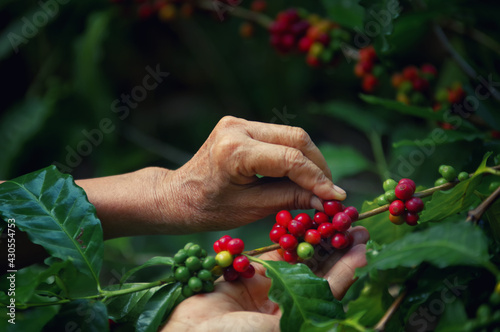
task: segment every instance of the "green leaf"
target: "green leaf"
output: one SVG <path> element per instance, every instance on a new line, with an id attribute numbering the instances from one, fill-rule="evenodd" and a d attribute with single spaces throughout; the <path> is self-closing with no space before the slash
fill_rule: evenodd
<path id="1" fill-rule="evenodd" d="M 178 282 L 177 283 L 165 285 L 153 295 L 145 306 L 143 311 L 136 322 L 136 332 L 156 332 L 164 320 L 164 317 L 168 315 L 175 305 L 181 296 L 182 284 Z"/>
<path id="2" fill-rule="evenodd" d="M 468 316 L 464 304 L 460 299 L 456 299 L 450 303 L 447 303 L 444 311 L 439 320 L 439 324 L 436 326 L 435 331 L 438 332 L 450 332 L 461 331 L 467 321 Z"/>
<path id="3" fill-rule="evenodd" d="M 362 312 L 363 313 L 358 320 L 363 326 L 375 326 L 376 324 L 385 313 L 387 309 L 392 303 L 393 299 L 388 292 L 386 286 L 382 284 L 378 284 L 372 281 L 366 284 L 359 297 L 348 304 L 348 309 L 347 316 L 354 316 L 358 313 Z"/>
<path id="4" fill-rule="evenodd" d="M 360 153 L 356 149 L 346 146 L 337 146 L 330 144 L 323 144 L 318 147 L 327 161 L 329 167 L 333 170 L 333 180 L 336 181 L 343 178 L 354 175 L 364 171 L 368 170 L 372 167 L 372 163 L 369 161 Z"/>
<path id="5" fill-rule="evenodd" d="M 341 303 L 334 298 L 327 281 L 314 275 L 306 265 L 302 264 L 292 265 L 282 261 L 271 261 L 263 260 L 253 257 L 248 257 L 253 261 L 263 265 L 266 269 L 266 275 L 273 280 L 269 292 L 269 299 L 278 304 L 282 312 L 282 316 L 280 322 L 280 329 L 283 331 L 299 331 L 304 324 L 308 324 L 308 326 L 316 326 L 336 318 L 344 318 L 345 314 L 342 307 Z"/>
<path id="6" fill-rule="evenodd" d="M 498 242 L 500 242 L 500 200 L 497 200 L 485 211 L 485 215 L 491 229 L 491 233 L 492 233 L 494 239 Z"/>
<path id="7" fill-rule="evenodd" d="M 102 263 L 103 249 L 103 235 L 100 222 L 97 218 L 95 207 L 89 202 L 83 189 L 75 184 L 71 176 L 62 174 L 53 165 L 46 168 L 0 184 L 0 215 L 5 219 L 14 218 L 19 229 L 27 233 L 32 242 L 43 246 L 49 254 L 64 261 L 70 259 L 79 271 L 89 276 L 99 285 L 99 274 Z"/>
<path id="8" fill-rule="evenodd" d="M 429 107 L 421 107 L 406 105 L 393 99 L 387 99 L 374 96 L 370 95 L 361 94 L 360 98 L 369 104 L 381 106 L 385 108 L 400 112 L 400 113 L 417 117 L 430 120 L 441 121 L 443 120 L 443 116 L 441 112 L 435 112 Z"/>
<path id="9" fill-rule="evenodd" d="M 83 299 L 78 299 L 63 305 L 57 315 L 49 322 L 45 328 L 46 331 L 75 331 L 96 332 L 109 331 L 109 326 L 107 309 L 103 302 Z"/>
<path id="10" fill-rule="evenodd" d="M 152 288 L 114 297 L 113 297 L 105 303 L 108 309 L 109 318 L 119 322 L 135 322 L 143 312 L 145 306 L 149 300 L 163 285 Z M 119 289 L 116 284 L 115 286 L 107 289 L 109 291 L 113 290 L 134 288 L 143 285 L 140 283 L 123 284 Z"/>
<path id="11" fill-rule="evenodd" d="M 487 239 L 482 230 L 469 223 L 462 222 L 456 223 L 447 222 L 438 224 L 423 231 L 411 233 L 399 240 L 385 246 L 380 250 L 369 250 L 366 254 L 368 265 L 356 270 L 356 275 L 362 276 L 373 270 L 379 269 L 384 270 L 399 267 L 415 267 L 423 262 L 427 262 L 441 268 L 454 265 L 489 266 Z"/>
<path id="12" fill-rule="evenodd" d="M 353 28 L 357 27 L 358 29 L 362 27 L 364 18 L 365 12 L 364 8 L 358 4 L 359 0 L 346 1 L 344 0 L 323 0 L 322 2 L 324 7 L 327 9 L 328 17 L 337 23 L 346 28 Z"/>
<path id="13" fill-rule="evenodd" d="M 45 325 L 56 315 L 60 308 L 58 305 L 49 305 L 51 306 L 36 307 L 25 310 L 16 310 L 15 317 L 15 324 L 12 324 L 7 321 L 12 318 L 7 315 L 7 307 L 0 307 L 0 315 L 3 319 L 0 319 L 0 331 L 11 332 L 27 331 L 32 332 L 37 332 L 42 331 Z"/>
<path id="14" fill-rule="evenodd" d="M 175 264 L 174 260 L 170 257 L 165 257 L 159 256 L 157 257 L 153 257 L 143 264 L 132 269 L 127 272 L 122 278 L 120 282 L 121 283 L 125 282 L 130 276 L 139 271 L 145 268 L 157 265 L 166 265 L 171 266 Z"/>
<path id="15" fill-rule="evenodd" d="M 443 144 L 447 144 L 461 141 L 465 141 L 469 142 L 473 141 L 477 139 L 485 139 L 487 135 L 486 133 L 482 132 L 466 133 L 455 130 L 446 130 L 439 128 L 435 128 L 432 132 L 428 134 L 427 138 L 420 140 L 402 140 L 398 142 L 393 143 L 393 147 L 398 148 L 402 146 L 425 146 L 432 150 L 431 154 L 434 150 L 434 146 Z"/>
<path id="16" fill-rule="evenodd" d="M 387 36 L 390 36 L 393 32 L 393 21 L 398 17 L 401 10 L 399 5 L 399 1 L 391 0 L 363 0 L 360 2 L 365 8 L 366 14 L 365 23 L 366 21 L 365 29 L 370 31 L 363 31 L 363 33 L 368 39 L 368 35 L 373 38 L 374 26 L 377 30 L 372 43 L 376 46 L 377 54 L 383 54 L 390 50 L 391 46 L 388 41 Z"/>
<path id="17" fill-rule="evenodd" d="M 381 133 L 384 133 L 387 129 L 387 125 L 371 110 L 366 110 L 366 108 L 353 103 L 342 101 L 341 100 L 318 105 L 318 104 L 310 106 L 310 112 L 317 114 L 324 114 L 340 120 L 365 133 L 370 133 L 374 131 Z"/>

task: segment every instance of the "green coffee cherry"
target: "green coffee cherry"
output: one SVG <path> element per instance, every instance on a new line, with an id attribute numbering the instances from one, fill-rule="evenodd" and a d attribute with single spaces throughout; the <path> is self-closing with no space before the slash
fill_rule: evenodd
<path id="1" fill-rule="evenodd" d="M 190 242 L 186 244 L 184 248 L 186 251 L 193 245 L 195 244 L 191 242 Z"/>
<path id="2" fill-rule="evenodd" d="M 202 260 L 202 266 L 204 269 L 211 270 L 215 267 L 216 263 L 216 261 L 214 257 L 212 256 L 208 256 Z"/>
<path id="3" fill-rule="evenodd" d="M 191 276 L 189 269 L 183 266 L 181 266 L 177 268 L 174 273 L 174 276 L 176 280 L 184 283 L 188 281 Z"/>
<path id="4" fill-rule="evenodd" d="M 376 199 L 376 203 L 380 206 L 382 206 L 388 203 L 385 197 L 385 194 L 383 194 L 379 196 Z"/>
<path id="5" fill-rule="evenodd" d="M 197 277 L 191 277 L 188 282 L 188 285 L 191 290 L 195 293 L 200 292 L 202 289 L 202 281 Z"/>
<path id="6" fill-rule="evenodd" d="M 201 255 L 202 249 L 199 245 L 195 244 L 194 244 L 188 248 L 187 251 L 187 252 L 189 256 L 193 256 L 200 257 Z"/>
<path id="7" fill-rule="evenodd" d="M 297 253 L 300 258 L 305 259 L 309 259 L 313 257 L 314 253 L 314 247 L 310 244 L 306 242 L 302 242 L 298 245 L 297 249 Z"/>
<path id="8" fill-rule="evenodd" d="M 397 184 L 398 183 L 394 180 L 392 179 L 388 179 L 383 182 L 383 188 L 386 192 L 390 190 L 392 190 L 392 191 L 396 188 Z"/>
<path id="9" fill-rule="evenodd" d="M 464 181 L 468 179 L 469 179 L 469 174 L 466 172 L 460 172 L 458 175 L 458 180 L 460 181 Z"/>
<path id="10" fill-rule="evenodd" d="M 456 171 L 452 166 L 446 165 L 442 165 L 439 169 L 440 173 L 444 179 L 445 178 L 448 182 L 450 181 L 454 181 L 457 176 L 457 172 Z"/>
<path id="11" fill-rule="evenodd" d="M 446 183 L 448 183 L 448 181 L 444 178 L 439 178 L 435 181 L 434 186 L 438 186 L 442 185 Z"/>
<path id="12" fill-rule="evenodd" d="M 212 280 L 212 274 L 209 270 L 205 269 L 202 269 L 198 271 L 197 276 L 200 279 L 204 281 L 207 281 Z"/>
<path id="13" fill-rule="evenodd" d="M 174 255 L 174 259 L 175 263 L 179 264 L 183 264 L 189 256 L 185 249 L 181 249 Z"/>
<path id="14" fill-rule="evenodd" d="M 193 295 L 194 295 L 194 293 L 192 289 L 187 285 L 184 285 L 182 289 L 182 292 L 183 296 L 187 298 Z"/>
<path id="15" fill-rule="evenodd" d="M 231 254 L 227 251 L 222 251 L 218 253 L 215 258 L 217 265 L 218 265 L 222 267 L 227 267 L 231 265 L 233 261 L 233 258 Z"/>
<path id="16" fill-rule="evenodd" d="M 187 268 L 191 271 L 196 271 L 200 269 L 201 269 L 202 265 L 200 260 L 199 258 L 194 256 L 191 256 L 187 258 L 185 264 Z"/>
<path id="17" fill-rule="evenodd" d="M 206 255 L 208 255 L 206 250 L 204 249 L 201 250 L 200 258 L 204 258 L 208 256 Z"/>
<path id="18" fill-rule="evenodd" d="M 492 182 L 491 184 L 490 182 L 489 188 L 488 188 L 490 192 L 494 192 L 500 185 L 500 182 Z"/>
<path id="19" fill-rule="evenodd" d="M 394 190 L 389 190 L 385 192 L 384 196 L 387 202 L 390 203 L 397 199 L 396 195 Z"/>
<path id="20" fill-rule="evenodd" d="M 214 283 L 210 281 L 204 281 L 202 287 L 203 292 L 210 292 L 214 291 Z"/>

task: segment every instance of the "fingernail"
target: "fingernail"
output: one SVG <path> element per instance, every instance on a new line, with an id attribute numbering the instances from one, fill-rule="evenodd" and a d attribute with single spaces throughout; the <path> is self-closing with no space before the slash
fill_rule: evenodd
<path id="1" fill-rule="evenodd" d="M 310 200 L 310 204 L 313 209 L 320 211 L 324 211 L 322 202 L 321 201 L 318 197 L 313 195 Z"/>
<path id="2" fill-rule="evenodd" d="M 333 187 L 334 191 L 338 193 L 341 196 L 346 197 L 346 192 L 341 188 L 335 185 Z"/>

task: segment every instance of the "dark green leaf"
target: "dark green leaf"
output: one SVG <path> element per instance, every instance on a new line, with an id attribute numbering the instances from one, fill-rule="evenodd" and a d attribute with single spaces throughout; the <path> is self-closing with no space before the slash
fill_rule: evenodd
<path id="1" fill-rule="evenodd" d="M 494 239 L 498 242 L 500 242 L 500 200 L 497 200 L 486 210 L 485 215 L 491 229 L 491 233 L 492 233 Z"/>
<path id="2" fill-rule="evenodd" d="M 282 331 L 299 331 L 303 325 L 314 326 L 338 318 L 344 318 L 345 314 L 342 307 L 341 303 L 334 298 L 327 281 L 314 275 L 306 265 L 302 264 L 292 265 L 282 261 L 265 261 L 254 257 L 250 257 L 251 260 L 261 264 L 266 268 L 266 275 L 273 280 L 269 292 L 269 298 L 280 306 L 282 314 L 280 322 L 280 327 Z"/>
<path id="3" fill-rule="evenodd" d="M 372 95 L 368 95 L 360 94 L 361 99 L 370 104 L 385 107 L 385 108 L 397 111 L 403 114 L 411 115 L 413 116 L 430 120 L 440 121 L 443 120 L 443 115 L 439 112 L 435 112 L 429 107 L 421 107 L 406 105 L 400 102 L 393 99 L 386 99 L 378 97 Z"/>
<path id="4" fill-rule="evenodd" d="M 169 314 L 181 296 L 182 284 L 177 282 L 173 284 L 164 285 L 161 289 L 157 290 L 144 307 L 142 314 L 139 317 L 136 323 L 136 331 L 141 332 L 156 332 L 163 321 L 165 316 Z"/>
<path id="5" fill-rule="evenodd" d="M 99 280 L 99 272 L 102 264 L 103 248 L 103 235 L 100 222 L 97 218 L 95 207 L 89 202 L 83 189 L 75 184 L 71 176 L 62 174 L 53 165 L 46 168 L 0 184 L 0 215 L 5 218 L 14 218 L 19 229 L 26 232 L 33 243 L 41 245 L 53 256 L 65 260 L 71 259 L 76 268 L 81 272 L 91 277 L 98 286 Z"/>
<path id="6" fill-rule="evenodd" d="M 322 2 L 327 11 L 329 18 L 344 27 L 349 28 L 353 28 L 357 27 L 357 29 L 362 29 L 365 12 L 364 8 L 358 4 L 359 0 L 346 1 L 342 0 L 323 0 Z"/>
<path id="7" fill-rule="evenodd" d="M 62 306 L 59 312 L 47 325 L 45 329 L 47 331 L 74 331 L 78 330 L 88 332 L 101 332 L 109 331 L 109 327 L 107 309 L 103 303 L 99 301 L 85 300 L 80 299 L 78 300 L 74 300 Z"/>
<path id="8" fill-rule="evenodd" d="M 393 31 L 393 22 L 399 15 L 401 9 L 397 0 L 363 0 L 359 2 L 364 6 L 366 11 L 365 23 L 365 28 L 362 32 L 371 43 L 369 44 L 375 44 L 376 48 L 378 54 L 386 53 L 390 48 L 387 36 L 391 35 Z"/>
<path id="9" fill-rule="evenodd" d="M 366 284 L 359 297 L 353 301 L 349 302 L 347 316 L 354 316 L 358 313 L 363 313 L 358 320 L 363 326 L 375 326 L 376 324 L 385 313 L 387 309 L 392 303 L 393 299 L 388 292 L 386 286 L 382 284 L 378 284 L 372 281 L 370 283 Z"/>
<path id="10" fill-rule="evenodd" d="M 437 145 L 452 143 L 460 141 L 466 141 L 470 142 L 477 139 L 485 139 L 487 135 L 484 132 L 466 133 L 454 130 L 444 130 L 440 128 L 435 128 L 424 140 L 402 140 L 393 144 L 393 147 L 396 148 L 403 146 L 418 146 L 420 147 L 425 146 L 429 150 L 434 151 L 434 147 Z"/>
<path id="11" fill-rule="evenodd" d="M 427 262 L 441 268 L 456 265 L 485 266 L 489 264 L 488 255 L 487 240 L 482 230 L 469 223 L 462 222 L 456 223 L 447 222 L 439 224 L 420 232 L 411 233 L 399 240 L 385 246 L 380 250 L 369 250 L 366 254 L 368 265 L 355 271 L 358 276 L 362 276 L 371 271 L 377 269 L 384 270 L 394 268 L 401 266 L 406 267 L 415 267 L 423 262 Z"/>
<path id="12" fill-rule="evenodd" d="M 442 316 L 440 317 L 439 322 L 435 330 L 437 332 L 450 332 L 461 331 L 467 321 L 468 316 L 464 304 L 460 299 L 456 299 L 450 303 L 447 303 L 444 311 Z"/>
<path id="13" fill-rule="evenodd" d="M 122 283 L 126 281 L 130 276 L 139 271 L 145 268 L 157 265 L 166 265 L 171 266 L 175 263 L 173 259 L 170 257 L 165 257 L 159 256 L 157 257 L 153 257 L 143 264 L 132 269 L 127 272 L 122 278 L 120 282 Z"/>
<path id="14" fill-rule="evenodd" d="M 157 291 L 164 286 L 160 286 L 119 296 L 113 297 L 105 303 L 108 309 L 109 318 L 119 322 L 135 322 L 143 311 L 146 304 L 156 291 Z M 128 289 L 143 285 L 140 283 L 123 284 L 120 288 L 116 285 L 106 290 Z"/>
<path id="15" fill-rule="evenodd" d="M 334 170 L 333 175 L 333 180 L 336 181 L 345 177 L 351 176 L 370 169 L 372 163 L 366 159 L 363 155 L 353 148 L 346 146 L 337 146 L 329 144 L 321 144 L 319 148 L 326 160 L 330 169 Z"/>
<path id="16" fill-rule="evenodd" d="M 36 307 L 25 310 L 16 310 L 15 315 L 15 324 L 8 323 L 8 320 L 12 318 L 7 315 L 7 308 L 3 307 L 0 307 L 0 315 L 3 319 L 0 319 L 0 331 L 11 332 L 18 332 L 22 331 L 37 332 L 41 331 L 48 322 L 56 315 L 60 308 L 61 307 L 56 305 Z"/>

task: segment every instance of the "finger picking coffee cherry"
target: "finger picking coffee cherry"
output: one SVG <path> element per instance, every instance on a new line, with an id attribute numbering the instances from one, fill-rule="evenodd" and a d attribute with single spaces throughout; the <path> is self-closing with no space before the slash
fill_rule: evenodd
<path id="1" fill-rule="evenodd" d="M 419 217 L 418 214 L 407 211 L 403 216 L 406 223 L 411 226 L 414 226 L 418 224 Z"/>
<path id="2" fill-rule="evenodd" d="M 293 219 L 300 222 L 304 225 L 305 229 L 308 229 L 312 227 L 312 220 L 310 216 L 306 213 L 300 213 Z"/>
<path id="3" fill-rule="evenodd" d="M 336 231 L 342 232 L 346 231 L 350 228 L 352 221 L 348 214 L 344 212 L 338 212 L 334 217 L 332 221 L 332 224 Z"/>
<path id="4" fill-rule="evenodd" d="M 239 276 L 239 272 L 235 270 L 232 266 L 225 268 L 223 275 L 225 280 L 229 282 L 237 280 Z"/>
<path id="5" fill-rule="evenodd" d="M 408 184 L 406 183 L 401 183 L 396 186 L 395 191 L 396 197 L 401 200 L 406 200 L 412 197 L 414 193 L 415 189 Z"/>
<path id="6" fill-rule="evenodd" d="M 327 214 L 323 212 L 316 212 L 314 216 L 314 222 L 318 224 L 319 225 L 325 222 L 329 222 L 329 218 Z"/>
<path id="7" fill-rule="evenodd" d="M 334 217 L 337 213 L 342 211 L 342 204 L 340 201 L 334 200 L 330 200 L 332 201 L 325 201 L 323 204 L 324 211 L 326 215 L 330 217 Z"/>
<path id="8" fill-rule="evenodd" d="M 287 234 L 287 230 L 284 228 L 273 228 L 270 233 L 270 238 L 273 243 L 279 243 L 280 239 L 283 235 Z"/>
<path id="9" fill-rule="evenodd" d="M 250 263 L 249 258 L 243 255 L 238 255 L 240 256 L 235 257 L 233 261 L 233 267 L 236 271 L 241 272 L 243 272 L 249 267 Z"/>
<path id="10" fill-rule="evenodd" d="M 238 255 L 242 253 L 244 249 L 244 241 L 238 238 L 232 238 L 227 244 L 227 252 L 228 250 L 231 255 Z"/>
<path id="11" fill-rule="evenodd" d="M 306 242 L 311 244 L 312 245 L 316 245 L 320 243 L 321 241 L 321 235 L 319 231 L 314 229 L 310 229 L 306 231 L 304 239 Z"/>
<path id="12" fill-rule="evenodd" d="M 396 225 L 401 225 L 405 223 L 405 219 L 404 219 L 403 215 L 399 215 L 397 216 L 390 214 L 389 215 L 389 219 L 391 222 L 392 223 Z"/>
<path id="13" fill-rule="evenodd" d="M 306 231 L 306 228 L 303 223 L 300 222 L 294 219 L 288 224 L 288 231 L 293 235 L 296 237 L 300 237 L 304 235 Z"/>
<path id="14" fill-rule="evenodd" d="M 343 249 L 347 247 L 351 244 L 350 241 L 350 237 L 348 233 L 349 232 L 338 232 L 333 235 L 333 236 L 331 240 L 331 244 L 334 248 L 339 249 Z"/>
<path id="15" fill-rule="evenodd" d="M 298 255 L 296 250 L 294 249 L 292 250 L 285 250 L 283 253 L 283 259 L 287 262 L 292 264 L 296 263 L 298 259 Z"/>
<path id="16" fill-rule="evenodd" d="M 359 214 L 357 210 L 354 206 L 348 206 L 350 207 L 346 207 L 343 212 L 347 214 L 350 218 L 352 223 L 359 219 Z"/>
<path id="17" fill-rule="evenodd" d="M 279 211 L 275 218 L 277 223 L 282 226 L 287 227 L 288 224 L 293 218 L 290 212 L 286 210 Z"/>
<path id="18" fill-rule="evenodd" d="M 293 235 L 289 234 L 285 234 L 280 238 L 279 243 L 282 249 L 283 248 L 285 250 L 292 250 L 296 248 L 298 244 L 298 242 L 297 240 Z"/>
<path id="19" fill-rule="evenodd" d="M 246 270 L 242 272 L 240 272 L 240 276 L 244 278 L 252 278 L 255 274 L 255 268 L 250 264 Z"/>
<path id="20" fill-rule="evenodd" d="M 405 210 L 405 204 L 400 200 L 395 200 L 390 204 L 389 209 L 390 214 L 394 216 L 399 216 L 403 214 Z"/>
<path id="21" fill-rule="evenodd" d="M 219 244 L 219 247 L 221 251 L 223 251 L 227 250 L 227 245 L 230 240 L 232 240 L 232 237 L 228 235 L 224 235 L 218 240 Z"/>
<path id="22" fill-rule="evenodd" d="M 416 197 L 413 197 L 411 198 L 405 202 L 405 206 L 408 211 L 413 213 L 417 213 L 421 212 L 424 208 L 424 204 L 422 200 L 421 199 Z"/>
<path id="23" fill-rule="evenodd" d="M 321 238 L 326 238 L 330 237 L 335 233 L 335 229 L 333 225 L 330 223 L 322 223 L 318 228 L 318 230 L 321 236 Z"/>

